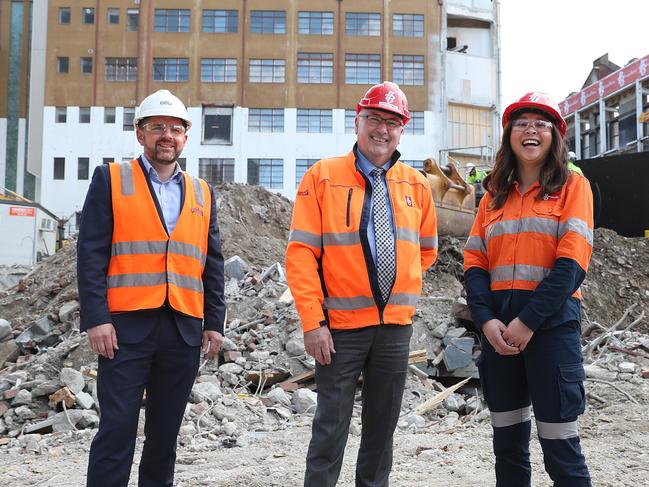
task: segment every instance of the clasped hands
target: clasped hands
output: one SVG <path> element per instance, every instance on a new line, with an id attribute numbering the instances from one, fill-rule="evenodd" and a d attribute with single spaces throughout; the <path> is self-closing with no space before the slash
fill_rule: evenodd
<path id="1" fill-rule="evenodd" d="M 497 319 L 493 319 L 486 322 L 481 329 L 483 333 L 497 353 L 501 355 L 515 355 L 525 350 L 534 332 L 527 327 L 517 316 L 507 325 Z"/>

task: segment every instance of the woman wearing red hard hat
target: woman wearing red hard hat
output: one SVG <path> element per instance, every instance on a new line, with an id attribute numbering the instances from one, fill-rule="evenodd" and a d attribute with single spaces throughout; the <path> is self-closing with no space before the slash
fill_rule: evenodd
<path id="1" fill-rule="evenodd" d="M 482 351 L 478 364 L 483 391 L 491 413 L 497 486 L 531 486 L 531 470 L 529 455 L 532 407 L 547 471 L 556 486 L 591 486 L 590 476 L 580 446 L 576 420 L 585 409 L 584 374 L 580 342 L 581 298 L 579 287 L 585 277 L 592 251 L 593 233 L 592 193 L 587 179 L 567 170 L 566 124 L 557 105 L 545 94 L 532 91 L 507 107 L 503 115 L 503 135 L 493 171 L 483 180 L 486 193 L 482 200 L 464 252 L 467 299 L 473 320 L 482 332 Z"/>

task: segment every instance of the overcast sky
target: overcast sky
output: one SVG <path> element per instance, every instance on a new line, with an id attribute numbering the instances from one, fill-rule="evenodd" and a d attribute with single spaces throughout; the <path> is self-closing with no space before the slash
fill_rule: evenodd
<path id="1" fill-rule="evenodd" d="M 501 0 L 501 19 L 502 109 L 528 91 L 545 91 L 559 103 L 571 92 L 579 91 L 591 69 L 593 61 L 608 52 L 610 60 L 621 67 L 633 58 L 639 58 L 649 54 L 649 0 Z"/>

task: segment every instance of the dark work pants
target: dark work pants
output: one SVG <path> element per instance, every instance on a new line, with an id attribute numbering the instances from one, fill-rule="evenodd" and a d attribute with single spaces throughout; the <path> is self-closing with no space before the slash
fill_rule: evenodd
<path id="1" fill-rule="evenodd" d="M 147 393 L 146 404 L 145 440 L 139 470 L 139 487 L 153 487 L 172 486 L 176 454 L 176 443 L 186 404 L 198 370 L 200 347 L 188 346 L 180 335 L 171 311 L 162 309 L 159 321 L 147 337 L 135 344 L 120 344 L 112 361 L 99 356 L 97 391 L 101 413 L 99 429 L 92 443 L 88 468 L 87 487 L 127 487 L 134 453 L 142 395 L 145 388 Z"/>
<path id="2" fill-rule="evenodd" d="M 544 457 L 545 468 L 556 487 L 587 487 L 591 485 L 589 473 L 581 448 L 576 424 L 578 416 L 583 413 L 585 408 L 584 377 L 580 341 L 580 327 L 578 322 L 570 321 L 549 329 L 541 329 L 535 332 L 524 352 L 514 356 L 502 356 L 496 353 L 483 335 L 482 340 L 482 353 L 478 363 L 483 391 L 491 412 L 494 435 L 493 443 L 496 460 L 497 487 L 527 487 L 531 485 L 531 466 L 529 458 L 529 445 L 531 429 L 530 406 L 532 404 L 538 434 Z"/>
<path id="3" fill-rule="evenodd" d="M 385 487 L 389 485 L 389 476 L 392 465 L 393 434 L 398 421 L 407 372 L 409 345 L 412 329 L 412 325 L 381 325 L 353 330 L 331 330 L 336 353 L 332 355 L 332 363 L 326 366 L 316 365 L 317 407 L 312 426 L 312 435 L 307 455 L 304 487 L 332 487 L 336 485 L 340 472 L 353 409 L 355 392 L 360 374 L 363 373 L 362 400 L 362 433 L 356 468 L 356 487 Z"/>

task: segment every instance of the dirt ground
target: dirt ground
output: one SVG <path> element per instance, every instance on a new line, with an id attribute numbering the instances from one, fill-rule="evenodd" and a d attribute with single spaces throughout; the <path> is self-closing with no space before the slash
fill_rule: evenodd
<path id="1" fill-rule="evenodd" d="M 202 486 L 237 487 L 274 487 L 299 486 L 302 482 L 306 449 L 310 435 L 310 416 L 306 416 L 285 429 L 271 432 L 249 432 L 239 439 L 235 447 L 226 447 L 218 441 L 179 447 L 176 471 L 176 487 Z M 646 411 L 649 404 L 649 381 L 635 383 L 625 382 L 616 384 L 640 402 L 636 405 L 616 390 L 598 385 L 597 395 L 609 404 L 604 407 L 591 405 L 580 421 L 582 443 L 595 487 L 649 486 L 649 424 Z M 391 486 L 400 487 L 495 485 L 491 450 L 491 428 L 488 421 L 478 422 L 471 421 L 450 427 L 440 420 L 414 432 L 398 428 L 395 438 L 394 464 L 391 480 Z M 93 431 L 51 435 L 45 453 L 0 450 L 0 486 L 84 486 L 88 451 Z M 351 434 L 338 486 L 354 486 L 354 461 L 360 437 Z M 543 487 L 552 485 L 544 470 L 539 446 L 533 431 L 532 448 L 533 470 L 533 485 Z M 140 436 L 130 485 L 135 486 L 137 461 L 143 443 Z"/>

